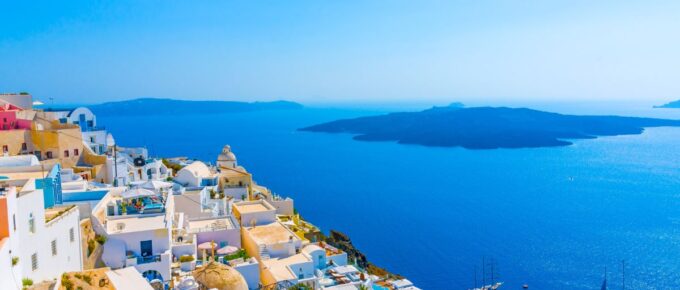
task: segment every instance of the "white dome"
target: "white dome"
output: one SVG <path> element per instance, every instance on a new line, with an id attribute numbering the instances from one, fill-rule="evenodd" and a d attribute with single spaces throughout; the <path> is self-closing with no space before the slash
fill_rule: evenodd
<path id="1" fill-rule="evenodd" d="M 236 161 L 236 157 L 234 153 L 230 152 L 226 153 L 228 154 L 223 154 L 221 159 L 225 161 Z"/>

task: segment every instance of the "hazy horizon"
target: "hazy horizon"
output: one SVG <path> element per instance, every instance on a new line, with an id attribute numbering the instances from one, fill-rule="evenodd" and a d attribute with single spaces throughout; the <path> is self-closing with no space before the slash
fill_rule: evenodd
<path id="1" fill-rule="evenodd" d="M 195 3 L 168 1 L 134 2 L 104 2 L 76 1 L 67 3 L 39 2 L 6 3 L 0 29 L 0 92 L 27 91 L 43 101 L 53 97 L 55 103 L 96 103 L 148 96 L 179 99 L 212 99 L 250 101 L 288 100 L 308 104 L 402 104 L 441 105 L 451 102 L 490 104 L 546 102 L 639 102 L 658 104 L 680 98 L 680 84 L 678 78 L 680 39 L 674 37 L 680 27 L 680 3 L 671 1 L 556 1 L 531 3 L 512 1 L 417 1 L 349 1 L 325 3 L 309 1 L 279 3 L 210 1 Z"/>

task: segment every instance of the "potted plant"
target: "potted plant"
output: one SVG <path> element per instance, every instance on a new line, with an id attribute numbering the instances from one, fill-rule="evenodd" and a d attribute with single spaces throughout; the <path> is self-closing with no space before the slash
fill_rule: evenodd
<path id="1" fill-rule="evenodd" d="M 180 264 L 180 268 L 181 270 L 186 272 L 194 270 L 196 264 L 195 259 L 193 255 L 182 255 L 179 259 Z"/>

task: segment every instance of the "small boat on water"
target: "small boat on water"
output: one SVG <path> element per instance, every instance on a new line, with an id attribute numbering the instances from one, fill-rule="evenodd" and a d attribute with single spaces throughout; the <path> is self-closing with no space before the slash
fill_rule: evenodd
<path id="1" fill-rule="evenodd" d="M 496 290 L 500 288 L 503 284 L 502 282 L 499 282 L 491 285 L 487 285 L 477 288 L 469 289 L 472 290 Z"/>

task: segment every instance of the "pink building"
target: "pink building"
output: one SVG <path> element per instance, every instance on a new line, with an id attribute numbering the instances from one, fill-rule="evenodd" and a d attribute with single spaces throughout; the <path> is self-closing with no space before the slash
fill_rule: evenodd
<path id="1" fill-rule="evenodd" d="M 23 109 L 9 103 L 0 103 L 0 130 L 14 130 L 18 129 L 23 130 L 31 128 L 31 120 L 19 119 L 17 117 L 17 113 Z"/>

